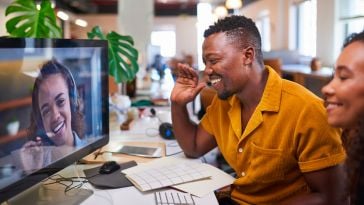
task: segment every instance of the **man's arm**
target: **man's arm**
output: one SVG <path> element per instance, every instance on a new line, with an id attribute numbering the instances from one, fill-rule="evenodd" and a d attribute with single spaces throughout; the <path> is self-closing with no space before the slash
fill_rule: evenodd
<path id="1" fill-rule="evenodd" d="M 185 153 L 189 157 L 199 157 L 206 153 L 212 149 L 217 146 L 216 142 L 213 136 L 208 133 L 203 129 L 201 125 L 197 125 L 189 119 L 188 113 L 186 107 L 175 105 L 172 102 L 172 118 L 174 133 L 177 140 L 179 144 Z"/>
<path id="2" fill-rule="evenodd" d="M 311 193 L 304 195 L 300 195 L 289 199 L 282 203 L 282 205 L 349 205 L 349 200 L 346 194 L 347 182 L 346 174 L 343 165 L 337 165 L 335 166 L 316 171 L 304 173 L 304 176 L 311 190 Z"/>
<path id="3" fill-rule="evenodd" d="M 194 100 L 198 93 L 206 86 L 204 82 L 199 82 L 198 75 L 192 68 L 185 64 L 178 64 L 178 77 L 174 87 L 171 94 L 171 99 L 172 105 L 171 105 L 173 128 L 175 136 L 179 144 L 187 156 L 192 157 L 199 157 L 206 153 L 213 148 L 216 147 L 216 142 L 213 136 L 208 133 L 200 126 L 199 126 L 190 120 L 187 110 L 186 105 L 193 100 Z"/>

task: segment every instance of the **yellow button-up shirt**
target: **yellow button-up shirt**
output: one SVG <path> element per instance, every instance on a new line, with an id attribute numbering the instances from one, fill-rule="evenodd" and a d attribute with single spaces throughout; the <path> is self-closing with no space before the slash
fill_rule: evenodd
<path id="1" fill-rule="evenodd" d="M 277 204 L 281 201 L 295 194 L 310 191 L 302 173 L 318 170 L 339 164 L 343 161 L 345 157 L 340 138 L 340 131 L 329 126 L 327 122 L 326 114 L 322 100 L 303 87 L 293 82 L 281 79 L 268 65 L 269 77 L 260 102 L 251 117 L 245 129 L 242 130 L 241 118 L 243 110 L 239 101 L 235 95 L 226 100 L 219 100 L 216 95 L 201 122 L 204 129 L 214 136 L 221 152 L 228 163 L 234 169 L 238 176 L 233 186 L 232 198 L 241 204 Z"/>

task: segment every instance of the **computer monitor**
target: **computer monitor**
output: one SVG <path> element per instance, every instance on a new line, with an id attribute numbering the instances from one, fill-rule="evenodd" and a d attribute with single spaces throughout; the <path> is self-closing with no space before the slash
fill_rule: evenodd
<path id="1" fill-rule="evenodd" d="M 108 54 L 107 41 L 101 40 L 46 39 L 21 38 L 0 38 L 0 190 L 0 202 L 5 201 L 84 157 L 109 142 L 108 91 Z"/>

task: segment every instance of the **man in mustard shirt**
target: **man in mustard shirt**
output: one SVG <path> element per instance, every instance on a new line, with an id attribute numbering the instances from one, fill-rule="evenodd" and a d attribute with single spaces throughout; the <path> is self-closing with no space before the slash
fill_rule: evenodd
<path id="1" fill-rule="evenodd" d="M 178 78 L 171 94 L 173 127 L 178 142 L 188 157 L 200 157 L 217 146 L 229 164 L 236 172 L 237 178 L 231 188 L 231 199 L 238 204 L 341 204 L 349 203 L 344 196 L 345 173 L 341 164 L 345 157 L 340 138 L 339 131 L 330 127 L 327 123 L 322 100 L 300 85 L 283 79 L 271 68 L 263 65 L 263 58 L 261 50 L 261 39 L 257 28 L 252 20 L 242 16 L 231 16 L 221 20 L 208 28 L 204 34 L 205 40 L 203 44 L 203 60 L 206 66 L 205 73 L 209 79 L 209 84 L 218 92 L 198 126 L 189 119 L 186 105 L 206 86 L 206 82 L 199 82 L 197 73 L 187 65 L 178 64 Z"/>

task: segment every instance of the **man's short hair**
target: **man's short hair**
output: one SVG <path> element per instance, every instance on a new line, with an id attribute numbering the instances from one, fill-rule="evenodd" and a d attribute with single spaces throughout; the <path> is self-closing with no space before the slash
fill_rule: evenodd
<path id="1" fill-rule="evenodd" d="M 251 46 L 255 49 L 257 61 L 259 62 L 262 61 L 261 41 L 261 37 L 258 29 L 252 19 L 242 16 L 236 15 L 232 15 L 219 20 L 214 24 L 210 26 L 206 29 L 204 33 L 204 37 L 206 38 L 211 35 L 216 33 L 225 32 L 227 37 L 230 39 L 233 44 L 238 46 L 238 49 L 243 49 L 247 47 L 247 46 Z"/>

